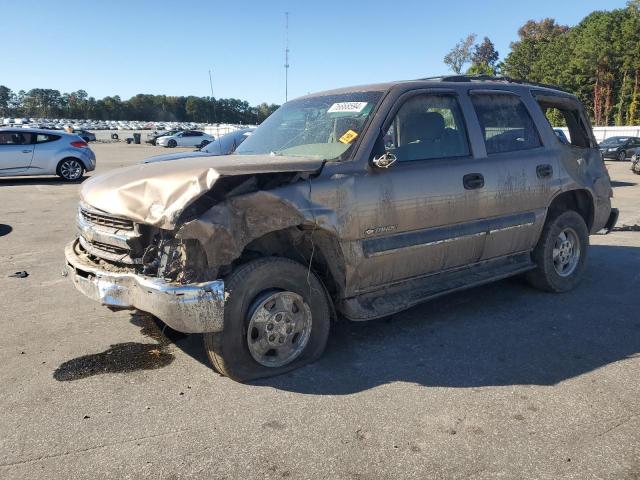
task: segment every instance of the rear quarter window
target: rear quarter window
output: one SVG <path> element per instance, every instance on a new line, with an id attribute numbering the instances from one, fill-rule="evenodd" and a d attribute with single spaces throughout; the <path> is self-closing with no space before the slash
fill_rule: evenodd
<path id="1" fill-rule="evenodd" d="M 59 139 L 60 137 L 61 136 L 50 134 L 37 134 L 36 139 L 36 143 L 39 143 L 38 144 L 51 142 Z"/>
<path id="2" fill-rule="evenodd" d="M 512 94 L 490 93 L 473 93 L 471 97 L 478 119 L 485 141 L 487 155 L 532 149 L 541 146 L 540 138 L 534 123 L 522 100 L 517 96 Z"/>

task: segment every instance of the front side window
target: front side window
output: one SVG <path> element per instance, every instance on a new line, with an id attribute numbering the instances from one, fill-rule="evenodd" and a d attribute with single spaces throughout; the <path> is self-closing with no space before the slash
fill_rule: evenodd
<path id="1" fill-rule="evenodd" d="M 533 121 L 521 99 L 515 95 L 509 94 L 490 94 L 478 93 L 471 96 L 481 129 L 484 135 L 487 154 L 492 154 L 525 150 L 541 147 L 540 139 Z"/>
<path id="2" fill-rule="evenodd" d="M 385 134 L 384 141 L 386 151 L 395 155 L 399 162 L 466 156 L 470 153 L 464 121 L 456 97 L 449 94 L 426 94 L 413 96 L 401 106 Z"/>
<path id="3" fill-rule="evenodd" d="M 32 143 L 32 133 L 28 132 L 2 131 L 4 132 L 0 132 L 0 145 L 28 145 Z"/>
<path id="4" fill-rule="evenodd" d="M 345 159 L 363 132 L 367 120 L 374 110 L 383 93 L 379 91 L 366 91 L 340 94 L 307 97 L 287 102 L 271 115 L 235 150 L 234 154 L 245 155 L 304 156 L 325 160 Z"/>

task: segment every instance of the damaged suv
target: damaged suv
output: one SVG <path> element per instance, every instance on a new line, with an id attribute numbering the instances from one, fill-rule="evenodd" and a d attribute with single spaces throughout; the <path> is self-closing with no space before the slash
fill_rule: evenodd
<path id="1" fill-rule="evenodd" d="M 509 80 L 457 76 L 347 88 L 307 96 L 288 102 L 268 118 L 232 155 L 136 165 L 96 176 L 83 184 L 77 214 L 79 237 L 66 247 L 67 272 L 82 293 L 112 308 L 138 309 L 154 315 L 177 331 L 204 334 L 204 346 L 215 370 L 239 381 L 282 373 L 319 358 L 325 348 L 332 320 L 339 315 L 355 322 L 385 317 L 439 295 L 523 273 L 533 286 L 556 293 L 572 290 L 584 274 L 589 234 L 614 227 L 618 212 L 611 208 L 611 183 L 582 105 L 575 97 L 558 89 Z M 562 119 L 569 132 L 569 143 L 560 142 L 547 118 Z"/>

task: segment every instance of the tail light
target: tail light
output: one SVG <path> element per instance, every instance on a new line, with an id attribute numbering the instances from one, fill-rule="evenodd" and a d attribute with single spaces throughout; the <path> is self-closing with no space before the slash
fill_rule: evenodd
<path id="1" fill-rule="evenodd" d="M 76 141 L 72 141 L 71 144 L 73 147 L 80 148 L 87 148 L 89 147 L 88 143 L 83 140 L 78 140 Z"/>

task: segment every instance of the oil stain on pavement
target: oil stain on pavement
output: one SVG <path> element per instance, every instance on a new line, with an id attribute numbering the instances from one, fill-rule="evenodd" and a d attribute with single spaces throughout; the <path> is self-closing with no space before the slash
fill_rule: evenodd
<path id="1" fill-rule="evenodd" d="M 52 377 L 59 381 L 73 381 L 96 375 L 108 373 L 124 373 L 139 370 L 146 370 L 162 368 L 170 364 L 176 358 L 170 351 L 170 345 L 172 341 L 152 317 L 142 314 L 134 314 L 131 319 L 132 323 L 141 327 L 142 334 L 153 339 L 157 342 L 153 344 L 132 342 L 121 343 L 112 345 L 105 351 L 99 353 L 82 356 L 65 362 L 56 369 Z"/>

